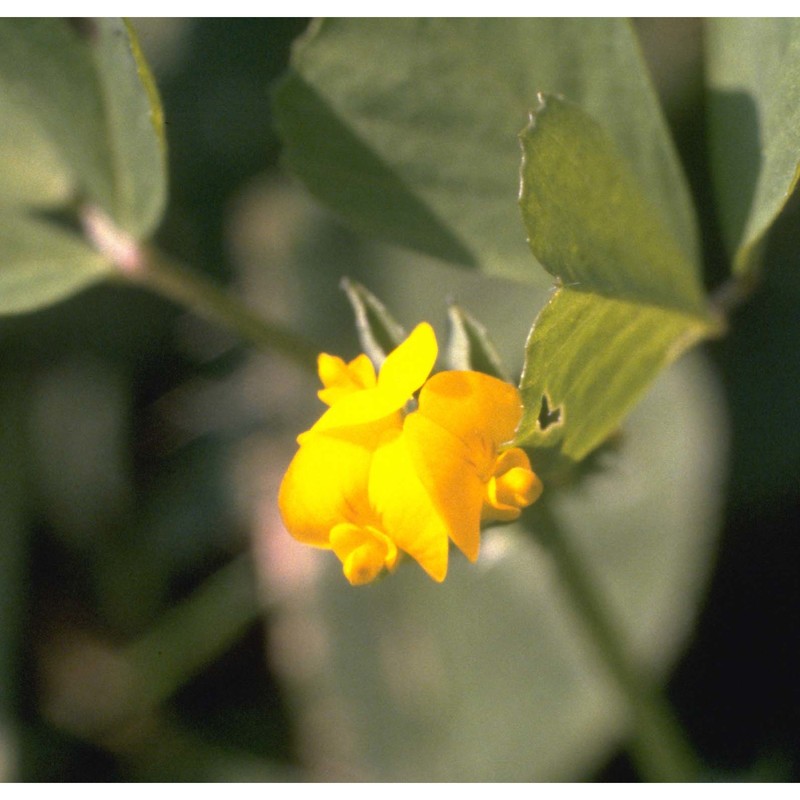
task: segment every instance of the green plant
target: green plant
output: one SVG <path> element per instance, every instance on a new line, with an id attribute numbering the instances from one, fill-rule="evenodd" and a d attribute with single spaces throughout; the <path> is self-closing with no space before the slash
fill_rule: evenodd
<path id="1" fill-rule="evenodd" d="M 794 19 L 705 21 L 709 148 L 715 210 L 727 254 L 711 253 L 713 219 L 697 212 L 633 26 L 622 20 L 376 20 L 315 21 L 297 42 L 273 100 L 285 163 L 315 195 L 357 230 L 407 248 L 366 250 L 366 268 L 344 287 L 356 313 L 362 350 L 377 360 L 404 336 L 396 305 L 413 324 L 430 312 L 414 307 L 424 293 L 402 285 L 427 281 L 429 300 L 445 308 L 448 292 L 472 293 L 481 306 L 452 301 L 442 365 L 518 378 L 524 411 L 513 445 L 525 448 L 544 486 L 543 498 L 512 525 L 487 531 L 477 568 L 456 557 L 444 586 L 428 584 L 418 569 L 405 568 L 369 589 L 354 589 L 326 573 L 285 605 L 315 621 L 329 645 L 316 668 L 286 679 L 301 718 L 309 719 L 319 698 L 342 706 L 350 742 L 321 728 L 315 741 L 344 774 L 396 780 L 570 779 L 582 776 L 625 741 L 643 780 L 697 780 L 708 776 L 663 695 L 662 686 L 693 625 L 710 573 L 728 464 L 719 390 L 697 346 L 736 333 L 735 311 L 760 282 L 785 273 L 792 230 L 780 235 L 800 162 L 800 26 Z M 131 23 L 108 21 L 15 20 L 0 23 L 0 312 L 9 316 L 36 312 L 101 282 L 146 288 L 308 372 L 319 350 L 332 351 L 323 314 L 265 314 L 198 270 L 185 267 L 155 237 L 166 211 L 169 120 Z M 245 555 L 174 608 L 160 595 L 157 614 L 130 624 L 131 643 L 114 650 L 114 692 L 88 723 L 68 710 L 50 720 L 95 742 L 138 715 L 156 713 L 190 677 L 230 646 L 264 611 Z M 4 532 L 10 542 L 31 523 L 30 491 L 20 459 L 7 458 L 0 484 Z M 4 453 L 26 452 L 24 389 L 4 388 Z M 762 491 L 772 490 L 790 441 L 767 453 Z M 304 287 L 323 275 L 325 263 L 306 258 Z M 19 577 L 23 553 L 9 546 L 7 573 Z M 115 574 L 117 605 L 124 610 L 133 597 Z M 726 263 L 725 273 L 709 291 L 711 261 Z M 11 606 L 6 627 L 15 642 L 20 636 Z M 123 748 L 121 752 L 139 764 L 151 756 Z M 147 574 L 147 557 L 139 553 L 136 568 Z M 121 308 L 133 292 L 113 295 Z M 118 561 L 131 541 L 115 544 Z M 18 680 L 10 664 L 5 684 Z"/>

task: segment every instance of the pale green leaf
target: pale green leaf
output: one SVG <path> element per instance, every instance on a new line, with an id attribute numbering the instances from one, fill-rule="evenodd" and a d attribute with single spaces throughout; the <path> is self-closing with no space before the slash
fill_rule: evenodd
<path id="1" fill-rule="evenodd" d="M 316 779 L 360 779 L 386 781 L 557 781 L 586 779 L 626 739 L 630 716 L 576 613 L 549 553 L 517 528 L 486 530 L 475 566 L 453 551 L 447 581 L 437 586 L 412 563 L 403 563 L 396 573 L 369 587 L 349 587 L 332 553 L 318 554 L 328 569 L 325 580 L 311 591 L 306 585 L 284 598 L 280 648 L 294 657 L 276 659 L 291 690 L 307 758 Z M 703 362 L 691 356 L 663 374 L 629 419 L 625 447 L 609 457 L 608 469 L 588 477 L 580 490 L 550 496 L 553 512 L 607 598 L 636 662 L 663 676 L 684 643 L 704 587 L 714 546 L 724 469 L 723 432 L 718 393 Z"/>
<path id="2" fill-rule="evenodd" d="M 545 97 L 522 137 L 523 157 L 520 202 L 532 252 L 558 280 L 560 287 L 536 320 L 527 345 L 525 368 L 521 384 L 525 410 L 517 441 L 533 448 L 549 448 L 573 462 L 583 458 L 614 431 L 660 370 L 695 342 L 717 330 L 717 324 L 706 309 L 699 272 L 688 253 L 638 183 L 629 166 L 601 125 L 577 106 L 554 97 Z"/>
<path id="3" fill-rule="evenodd" d="M 0 216 L 0 314 L 16 313 L 31 310 L 58 300 L 88 286 L 109 275 L 113 269 L 108 259 L 90 248 L 88 244 L 74 232 L 51 223 L 18 215 L 12 217 Z"/>
<path id="4" fill-rule="evenodd" d="M 631 26 L 623 20 L 587 19 L 349 19 L 315 24 L 294 52 L 291 71 L 277 94 L 276 113 L 288 163 L 316 194 L 361 229 L 452 262 L 473 266 L 494 274 L 542 283 L 546 281 L 529 254 L 515 208 L 518 183 L 517 135 L 540 91 L 559 92 L 579 103 L 606 125 L 618 147 L 624 151 L 640 184 L 690 258 L 696 259 L 697 241 L 691 202 Z"/>
<path id="5" fill-rule="evenodd" d="M 166 193 L 165 154 L 162 113 L 158 95 L 131 28 L 120 20 L 0 19 L 0 216 L 0 314 L 31 310 L 56 301 L 104 277 L 111 273 L 111 264 L 78 236 L 75 209 L 84 205 L 102 209 L 125 234 L 139 240 L 151 234 L 163 214 Z M 71 217 L 75 231 L 65 227 Z"/>
<path id="6" fill-rule="evenodd" d="M 26 129 L 31 132 L 29 148 L 24 139 L 17 139 L 13 156 L 0 159 L 0 206 L 21 201 L 41 207 L 69 198 L 98 205 L 126 232 L 139 239 L 154 231 L 163 211 L 166 191 L 163 136 L 160 105 L 131 29 L 118 19 L 79 20 L 14 18 L 0 21 L 0 114 L 9 128 L 2 139 Z M 36 178 L 37 188 L 25 185 L 30 165 L 37 174 L 46 169 L 50 179 Z"/>
<path id="7" fill-rule="evenodd" d="M 723 232 L 737 273 L 750 274 L 758 269 L 759 246 L 797 184 L 800 160 L 800 20 L 785 18 L 767 19 L 738 18 L 709 20 L 706 24 L 707 76 L 709 88 L 709 128 L 713 175 Z"/>
<path id="8" fill-rule="evenodd" d="M 357 332 L 363 352 L 369 356 L 376 368 L 380 367 L 389 352 L 399 345 L 406 338 L 406 332 L 394 318 L 383 303 L 361 284 L 346 278 L 340 283 L 354 311 Z"/>
<path id="9" fill-rule="evenodd" d="M 444 360 L 447 368 L 453 370 L 476 370 L 509 382 L 509 375 L 485 326 L 460 306 L 451 303 L 448 309 L 448 336 L 444 354 Z"/>
<path id="10" fill-rule="evenodd" d="M 0 101 L 2 108 L 2 123 L 0 127 L 0 214 L 8 214 L 8 206 L 36 206 L 44 208 L 58 207 L 69 202 L 73 190 L 72 181 L 64 169 L 57 150 L 38 124 L 34 111 L 20 106 L 10 110 L 7 103 Z"/>

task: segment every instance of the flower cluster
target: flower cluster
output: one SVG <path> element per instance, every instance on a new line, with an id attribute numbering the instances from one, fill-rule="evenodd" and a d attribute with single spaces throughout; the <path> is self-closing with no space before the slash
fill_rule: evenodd
<path id="1" fill-rule="evenodd" d="M 402 552 L 414 558 L 435 581 L 442 581 L 446 575 L 450 539 L 473 562 L 479 553 L 481 521 L 509 521 L 538 498 L 543 488 L 522 449 L 504 446 L 512 439 L 522 411 L 519 393 L 513 385 L 475 371 L 444 371 L 429 377 L 437 356 L 437 343 L 431 326 L 422 322 L 385 360 L 377 376 L 370 359 L 362 354 L 349 363 L 328 354 L 319 355 L 320 399 L 329 407 L 312 428 L 298 437 L 299 448 L 280 486 L 279 505 L 286 528 L 298 541 L 332 550 L 342 562 L 344 574 L 353 585 L 369 583 L 385 569 L 393 571 Z"/>

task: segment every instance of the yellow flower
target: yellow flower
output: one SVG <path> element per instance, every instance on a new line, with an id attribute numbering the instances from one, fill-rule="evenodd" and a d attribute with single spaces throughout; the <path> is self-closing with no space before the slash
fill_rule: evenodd
<path id="1" fill-rule="evenodd" d="M 470 560 L 476 561 L 479 550 L 481 521 L 508 521 L 518 518 L 522 508 L 534 502 L 542 492 L 542 483 L 532 470 L 528 457 L 522 449 L 505 447 L 512 440 L 522 414 L 522 405 L 518 390 L 512 385 L 482 373 L 471 371 L 446 371 L 433 376 L 420 391 L 418 410 L 406 418 L 404 427 L 417 471 L 447 522 L 452 540 Z"/>
<path id="2" fill-rule="evenodd" d="M 427 378 L 435 362 L 438 349 L 432 328 L 424 322 L 386 358 L 377 377 L 370 361 L 363 355 L 349 363 L 324 353 L 318 359 L 319 374 L 324 387 L 318 394 L 330 407 L 310 430 L 297 437 L 300 447 L 288 469 L 279 491 L 279 504 L 286 527 L 297 540 L 316 546 L 333 550 L 343 564 L 344 573 L 353 585 L 371 581 L 384 569 L 394 569 L 400 550 L 414 558 L 436 580 L 443 580 L 447 569 L 448 533 L 446 523 L 414 471 L 402 431 L 404 407 Z"/>
<path id="3" fill-rule="evenodd" d="M 352 584 L 368 583 L 384 570 L 394 570 L 401 552 L 412 556 L 434 580 L 441 581 L 446 576 L 450 538 L 474 562 L 479 550 L 481 520 L 511 520 L 540 495 L 542 487 L 522 449 L 503 447 L 512 438 L 522 412 L 518 390 L 511 385 L 477 372 L 442 372 L 425 382 L 436 360 L 437 346 L 432 328 L 423 322 L 387 357 L 377 376 L 369 359 L 362 355 L 347 364 L 338 357 L 322 354 L 317 363 L 323 387 L 318 396 L 330 407 L 310 430 L 298 436 L 299 449 L 286 472 L 279 494 L 279 504 L 287 530 L 301 542 L 333 550 L 343 565 L 343 572 Z M 420 386 L 418 410 L 405 413 Z"/>

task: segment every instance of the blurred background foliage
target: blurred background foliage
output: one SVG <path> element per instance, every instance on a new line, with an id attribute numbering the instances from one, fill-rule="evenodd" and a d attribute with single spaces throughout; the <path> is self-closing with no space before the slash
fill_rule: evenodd
<path id="1" fill-rule="evenodd" d="M 312 554 L 291 546 L 276 517 L 274 497 L 297 432 L 307 426 L 316 409 L 313 380 L 276 355 L 253 353 L 227 335 L 160 299 L 135 289 L 103 284 L 48 309 L 0 320 L 0 447 L 0 580 L 0 776 L 14 780 L 213 780 L 371 777 L 346 761 L 360 729 L 315 678 L 321 664 L 333 668 L 342 646 L 369 646 L 371 633 L 384 644 L 374 652 L 375 671 L 395 663 L 397 706 L 409 712 L 447 684 L 424 642 L 411 642 L 392 627 L 391 609 L 408 591 L 427 597 L 417 575 L 401 574 L 385 591 L 384 638 L 358 624 L 357 594 L 309 590 L 332 580 Z M 541 290 L 475 275 L 354 235 L 279 167 L 280 146 L 271 118 L 271 91 L 306 20 L 259 20 L 139 20 L 134 22 L 162 93 L 169 146 L 170 201 L 157 241 L 170 253 L 243 293 L 254 306 L 306 333 L 332 353 L 353 354 L 358 348 L 351 312 L 338 284 L 343 273 L 370 286 L 408 328 L 422 318 L 445 330 L 446 298 L 452 294 L 488 326 L 506 363 L 517 370 L 529 324 L 544 295 Z M 711 405 L 690 417 L 701 438 L 728 439 L 727 467 L 710 462 L 725 484 L 724 517 L 713 576 L 688 647 L 670 673 L 669 693 L 702 757 L 720 776 L 798 779 L 798 526 L 800 419 L 795 388 L 800 380 L 797 229 L 800 207 L 796 199 L 784 210 L 766 245 L 768 269 L 755 295 L 734 316 L 727 337 L 704 347 L 721 386 L 702 398 L 678 376 L 661 395 L 661 403 Z M 702 65 L 703 28 L 697 20 L 646 20 L 636 24 L 700 211 L 708 285 L 716 286 L 727 271 L 722 237 L 712 210 Z M 628 758 L 605 747 L 574 754 L 572 766 L 556 765 L 547 777 L 634 778 Z M 524 624 L 492 590 L 489 576 L 487 627 L 502 619 L 511 630 Z M 526 649 L 519 642 L 504 662 L 479 664 L 464 680 L 525 665 Z M 491 751 L 475 775 L 526 775 L 504 770 L 501 757 L 524 759 L 524 753 Z M 457 704 L 465 754 L 484 735 L 480 719 L 465 719 Z M 642 640 L 657 653 L 681 633 L 645 625 Z M 658 442 L 658 420 L 646 404 L 634 421 L 647 441 Z M 450 600 L 454 620 L 478 590 L 467 578 Z M 165 648 L 204 656 L 200 671 L 163 655 Z M 137 709 L 121 707 L 132 680 L 147 681 Z M 403 727 L 402 712 L 371 720 L 380 730 Z M 372 758 L 391 764 L 390 745 L 373 737 Z M 584 697 L 604 698 L 592 690 L 598 676 L 575 675 Z M 694 491 L 692 474 L 670 477 L 681 491 Z M 565 635 L 537 619 L 542 636 Z M 423 691 L 402 681 L 416 674 Z M 333 629 L 317 624 L 328 613 Z"/>

